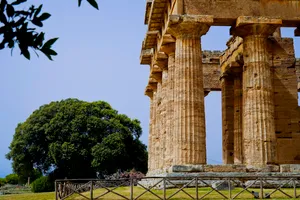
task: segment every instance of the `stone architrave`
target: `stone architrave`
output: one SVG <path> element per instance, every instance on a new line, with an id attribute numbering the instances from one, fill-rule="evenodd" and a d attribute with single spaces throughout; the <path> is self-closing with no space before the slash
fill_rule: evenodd
<path id="1" fill-rule="evenodd" d="M 276 147 L 276 138 L 275 131 L 273 85 L 272 80 L 273 74 L 270 66 L 267 48 L 267 38 L 282 24 L 282 20 L 278 19 L 271 19 L 264 17 L 248 17 L 242 16 L 237 19 L 236 27 L 232 29 L 232 33 L 243 38 L 244 59 L 243 80 L 243 125 L 244 163 L 247 165 L 260 166 L 264 166 L 268 164 L 275 164 L 277 156 Z"/>
<path id="2" fill-rule="evenodd" d="M 178 165 L 193 164 L 206 164 L 206 144 L 205 121 L 204 99 L 203 78 L 201 43 L 200 37 L 205 34 L 206 34 L 213 22 L 213 16 L 204 16 L 174 15 L 170 17 L 170 22 L 168 32 L 176 38 L 175 61 L 174 88 L 174 143 L 174 164 Z"/>
<path id="3" fill-rule="evenodd" d="M 174 138 L 174 107 L 174 84 L 175 62 L 175 43 L 170 43 L 165 45 L 164 45 L 161 50 L 167 54 L 168 58 L 168 73 L 167 82 L 168 82 L 166 90 L 166 101 L 167 99 L 166 108 L 166 120 L 165 124 L 166 128 L 165 149 L 164 155 L 165 159 L 165 163 L 164 168 L 168 168 L 168 167 L 172 166 L 173 162 L 174 154 L 173 156 L 174 150 L 173 148 L 174 144 L 173 142 Z"/>

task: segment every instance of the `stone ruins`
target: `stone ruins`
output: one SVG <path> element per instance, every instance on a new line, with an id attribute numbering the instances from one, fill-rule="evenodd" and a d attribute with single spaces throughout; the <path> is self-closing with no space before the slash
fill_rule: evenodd
<path id="1" fill-rule="evenodd" d="M 141 58 L 141 64 L 150 65 L 150 73 L 149 80 L 145 93 L 150 99 L 149 168 L 148 175 L 177 172 L 261 172 L 300 172 L 300 149 L 300 108 L 298 104 L 298 98 L 300 70 L 300 64 L 295 58 L 293 39 L 281 37 L 280 27 L 295 27 L 295 36 L 300 36 L 300 0 L 147 0 L 146 6 L 145 23 L 149 27 L 142 45 Z M 204 98 L 211 91 L 222 91 L 222 109 L 223 165 L 207 165 L 206 152 L 206 140 Z M 201 51 L 201 36 L 206 34 L 211 26 L 231 26 L 230 33 L 231 37 L 227 43 L 228 48 L 224 51 Z"/>

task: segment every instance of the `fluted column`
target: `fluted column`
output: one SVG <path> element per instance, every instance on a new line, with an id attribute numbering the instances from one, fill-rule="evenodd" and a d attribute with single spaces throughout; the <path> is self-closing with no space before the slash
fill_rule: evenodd
<path id="1" fill-rule="evenodd" d="M 155 158 L 155 162 L 154 169 L 156 170 L 160 168 L 162 162 L 161 151 L 161 133 L 160 131 L 162 127 L 161 124 L 161 99 L 162 101 L 161 94 L 161 88 L 162 90 L 161 82 L 159 82 L 157 83 L 156 100 L 156 115 L 155 122 L 156 120 L 155 127 L 155 135 L 154 144 L 155 154 L 154 152 Z"/>
<path id="2" fill-rule="evenodd" d="M 166 124 L 166 120 L 167 120 L 166 116 L 167 110 L 166 112 L 167 102 L 167 98 L 166 93 L 167 95 L 168 79 L 168 73 L 167 66 L 165 66 L 162 70 L 162 74 L 161 93 L 160 112 L 160 131 L 159 129 L 160 137 L 160 158 L 159 169 L 163 169 L 165 165 L 166 161 L 165 155 L 166 147 L 166 133 L 167 135 L 166 128 L 167 130 Z"/>
<path id="3" fill-rule="evenodd" d="M 259 17 L 239 17 L 237 21 L 237 25 L 233 32 L 234 34 L 243 38 L 244 58 L 243 85 L 243 132 L 244 154 L 244 163 L 248 165 L 259 166 L 263 166 L 267 164 L 275 164 L 277 155 L 276 150 L 276 140 L 275 131 L 274 110 L 273 87 L 272 81 L 273 77 L 269 61 L 267 49 L 267 42 L 268 36 L 272 34 L 282 23 L 282 21 L 278 19 L 271 19 Z"/>
<path id="4" fill-rule="evenodd" d="M 203 76 L 201 48 L 200 36 L 204 35 L 209 29 L 210 24 L 213 22 L 213 18 L 208 16 L 198 17 L 200 16 L 170 16 L 170 27 L 169 32 L 176 38 L 175 61 L 174 88 L 174 128 L 175 132 L 174 139 L 174 151 L 175 155 L 174 160 L 174 165 L 195 164 L 206 164 L 206 145 L 205 122 Z"/>
<path id="5" fill-rule="evenodd" d="M 167 85 L 165 97 L 166 97 L 166 118 L 165 125 L 166 129 L 165 148 L 164 157 L 165 162 L 164 167 L 167 168 L 171 166 L 172 166 L 174 157 L 174 128 L 173 124 L 174 116 L 174 84 L 175 62 L 175 43 L 170 43 L 162 47 L 162 51 L 166 53 L 168 56 L 168 75 L 167 80 L 168 84 Z"/>
<path id="6" fill-rule="evenodd" d="M 153 129 L 154 131 L 153 127 L 154 115 L 153 115 L 155 107 L 154 108 L 154 104 L 153 91 L 151 96 L 149 96 L 150 100 L 150 114 L 149 127 L 148 144 L 148 170 L 149 172 L 153 170 L 153 165 L 152 167 L 153 161 L 153 152 L 152 154 L 153 148 L 153 139 L 152 139 L 154 134 Z"/>
<path id="7" fill-rule="evenodd" d="M 152 113 L 151 122 L 151 144 L 149 147 L 149 164 L 148 166 L 149 170 L 147 171 L 151 171 L 156 169 L 157 156 L 156 149 L 156 143 L 157 131 L 156 124 L 157 124 L 156 120 L 157 114 L 156 116 L 157 108 L 157 92 L 155 91 L 153 92 L 152 105 L 152 110 L 151 115 Z"/>
<path id="8" fill-rule="evenodd" d="M 234 164 L 243 164 L 243 144 L 242 125 L 242 78 L 242 74 L 240 73 L 236 73 L 234 77 Z"/>
<path id="9" fill-rule="evenodd" d="M 222 143 L 223 155 L 222 153 L 223 160 L 223 164 L 233 164 L 234 160 L 234 154 L 233 156 L 234 150 L 234 109 L 233 111 L 234 105 L 234 80 L 232 76 L 230 75 L 224 74 L 226 75 L 223 75 L 221 80 L 222 94 Z"/>

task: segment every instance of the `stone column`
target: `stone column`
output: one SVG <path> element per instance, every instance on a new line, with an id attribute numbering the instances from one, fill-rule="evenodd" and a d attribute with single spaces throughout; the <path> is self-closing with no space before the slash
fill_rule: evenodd
<path id="1" fill-rule="evenodd" d="M 149 156 L 150 154 L 149 161 L 149 170 L 150 172 L 156 169 L 157 156 L 156 149 L 156 136 L 157 138 L 156 120 L 157 100 L 157 92 L 155 91 L 153 92 L 152 107 L 152 119 L 151 134 L 152 132 L 151 139 L 151 146 L 149 146 Z"/>
<path id="2" fill-rule="evenodd" d="M 243 38 L 244 56 L 243 87 L 243 128 L 244 158 L 244 163 L 247 165 L 259 166 L 258 167 L 276 163 L 277 158 L 274 113 L 273 84 L 272 82 L 273 75 L 269 61 L 267 49 L 267 42 L 268 36 L 272 34 L 282 23 L 282 21 L 278 19 L 271 19 L 264 17 L 242 17 L 244 16 L 238 18 L 236 27 L 232 33 Z"/>
<path id="3" fill-rule="evenodd" d="M 150 101 L 150 118 L 149 127 L 148 144 L 148 170 L 149 172 L 153 170 L 153 165 L 152 167 L 153 161 L 153 152 L 152 154 L 153 148 L 153 133 L 154 135 L 153 128 L 154 116 L 153 114 L 155 109 L 154 105 L 153 91 L 151 95 L 149 95 Z"/>
<path id="4" fill-rule="evenodd" d="M 239 73 L 235 73 L 234 78 L 234 164 L 243 164 L 243 145 L 242 126 L 242 105 L 243 107 L 242 101 L 243 103 L 242 94 L 242 74 L 241 72 Z"/>
<path id="5" fill-rule="evenodd" d="M 162 127 L 161 124 L 161 100 L 162 102 L 161 93 L 161 82 L 159 82 L 157 83 L 156 102 L 156 115 L 155 122 L 156 120 L 155 127 L 155 140 L 154 144 L 155 154 L 155 164 L 154 169 L 156 170 L 160 169 L 161 163 L 162 163 L 161 148 L 161 135 L 160 131 Z"/>
<path id="6" fill-rule="evenodd" d="M 168 75 L 167 64 L 162 70 L 162 78 L 161 91 L 160 118 L 160 132 L 159 130 L 160 136 L 160 158 L 161 162 L 160 163 L 159 168 L 162 169 L 165 167 L 166 160 L 165 156 L 166 148 L 166 138 L 167 130 L 166 132 L 167 126 L 166 127 L 167 113 L 167 109 L 166 111 L 167 105 L 167 99 L 168 81 Z"/>
<path id="7" fill-rule="evenodd" d="M 168 85 L 168 73 L 167 69 L 168 69 L 167 58 L 166 56 L 164 60 L 158 56 L 154 62 L 155 66 L 159 68 L 161 72 L 159 72 L 159 77 L 158 75 L 156 79 L 158 82 L 158 98 L 157 107 L 158 105 L 157 118 L 157 139 L 158 143 L 157 144 L 158 164 L 156 169 L 163 169 L 165 164 L 165 160 L 166 136 L 166 106 L 167 102 L 166 93 Z M 163 52 L 159 52 L 160 55 L 164 54 Z"/>
<path id="8" fill-rule="evenodd" d="M 162 47 L 162 51 L 166 53 L 168 56 L 168 85 L 166 91 L 166 122 L 165 127 L 166 127 L 165 150 L 164 155 L 165 153 L 164 159 L 165 157 L 165 168 L 172 166 L 174 157 L 174 147 L 173 149 L 174 144 L 173 139 L 174 141 L 174 84 L 175 62 L 175 43 L 170 43 Z"/>
<path id="9" fill-rule="evenodd" d="M 230 75 L 224 74 L 221 79 L 222 95 L 222 143 L 223 155 L 222 153 L 223 159 L 223 164 L 233 164 L 234 162 L 234 108 L 234 80 L 232 76 Z"/>
<path id="10" fill-rule="evenodd" d="M 205 122 L 203 76 L 201 44 L 200 39 L 202 35 L 206 34 L 213 21 L 212 16 L 191 16 L 186 15 L 182 16 L 170 16 L 170 26 L 168 31 L 176 38 L 175 61 L 174 88 L 174 127 L 175 131 L 174 140 L 174 165 L 197 164 L 206 164 L 206 145 Z"/>

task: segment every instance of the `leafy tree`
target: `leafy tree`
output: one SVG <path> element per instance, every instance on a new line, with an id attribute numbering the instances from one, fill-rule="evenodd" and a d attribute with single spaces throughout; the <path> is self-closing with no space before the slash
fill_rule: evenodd
<path id="1" fill-rule="evenodd" d="M 6 179 L 4 178 L 0 178 L 0 187 L 4 186 L 6 183 Z"/>
<path id="2" fill-rule="evenodd" d="M 47 176 L 41 176 L 41 177 L 37 179 L 31 184 L 31 188 L 32 192 L 36 193 L 43 192 L 49 192 L 54 191 L 54 182 Z"/>
<path id="3" fill-rule="evenodd" d="M 15 0 L 9 4 L 6 0 L 0 0 L 0 36 L 2 36 L 2 40 L 0 43 L 0 50 L 7 47 L 13 50 L 17 45 L 20 50 L 22 55 L 28 59 L 30 59 L 30 54 L 29 49 L 31 49 L 38 55 L 36 51 L 39 51 L 43 53 L 52 61 L 52 56 L 58 55 L 52 48 L 52 46 L 58 38 L 53 38 L 45 42 L 45 32 L 36 32 L 36 27 L 43 27 L 43 22 L 48 19 L 52 15 L 46 12 L 41 13 L 42 9 L 42 4 L 37 7 L 33 5 L 26 10 L 22 9 L 18 9 L 20 5 L 26 2 L 28 0 Z M 87 0 L 92 6 L 98 9 L 98 5 L 96 0 Z M 83 0 L 78 0 L 78 6 L 80 6 Z"/>
<path id="4" fill-rule="evenodd" d="M 142 133 L 140 123 L 137 119 L 132 120 L 125 115 L 120 114 L 115 110 L 106 102 L 100 101 L 90 103 L 74 99 L 69 99 L 58 102 L 52 102 L 47 105 L 41 106 L 38 110 L 34 111 L 24 123 L 20 123 L 17 127 L 12 141 L 10 147 L 10 151 L 7 155 L 7 158 L 13 160 L 12 164 L 14 172 L 23 177 L 28 177 L 34 168 L 45 173 L 50 173 L 50 177 L 59 178 L 84 178 L 95 177 L 97 173 L 104 174 L 114 173 L 116 169 L 127 170 L 134 169 L 144 172 L 147 170 L 147 156 L 146 147 L 139 139 Z"/>
<path id="5" fill-rule="evenodd" d="M 10 174 L 5 177 L 6 183 L 11 184 L 18 184 L 19 182 L 19 176 L 16 174 Z"/>

